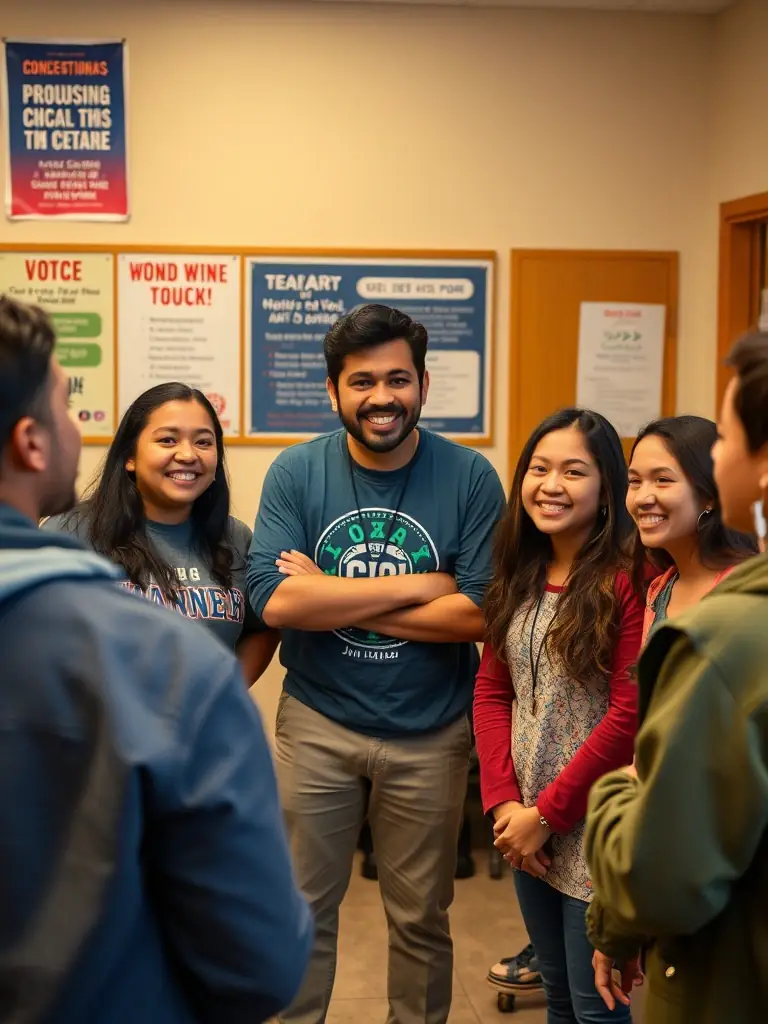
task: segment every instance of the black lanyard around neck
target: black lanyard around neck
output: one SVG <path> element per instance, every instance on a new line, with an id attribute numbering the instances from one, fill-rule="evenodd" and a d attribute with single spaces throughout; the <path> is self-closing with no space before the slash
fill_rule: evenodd
<path id="1" fill-rule="evenodd" d="M 408 464 L 403 483 L 393 512 L 389 523 L 382 550 L 382 556 L 386 556 L 387 548 L 396 524 L 396 520 L 401 508 L 410 480 L 414 463 L 416 459 L 416 451 Z M 362 510 L 357 489 L 355 475 L 355 465 L 348 442 L 344 440 L 347 450 L 349 473 L 356 507 L 358 523 L 363 534 L 366 551 L 370 565 L 373 561 L 368 540 L 368 536 L 362 520 Z"/>
<path id="2" fill-rule="evenodd" d="M 546 647 L 548 638 L 555 616 L 550 619 L 535 657 L 534 652 L 535 630 L 546 594 L 546 590 L 538 597 L 529 635 L 529 663 L 532 687 L 531 696 L 531 710 L 535 715 L 536 703 L 536 687 L 538 679 L 539 667 L 543 651 Z"/>

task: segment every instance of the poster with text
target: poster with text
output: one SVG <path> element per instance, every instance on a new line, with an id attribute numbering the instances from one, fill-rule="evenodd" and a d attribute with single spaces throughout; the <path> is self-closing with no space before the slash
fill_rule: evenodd
<path id="1" fill-rule="evenodd" d="M 623 438 L 634 438 L 647 423 L 661 416 L 663 362 L 666 310 L 664 305 L 586 302 L 581 304 L 578 356 L 577 404 L 598 411 L 609 420 Z"/>
<path id="2" fill-rule="evenodd" d="M 56 356 L 69 378 L 71 413 L 85 438 L 109 438 L 115 430 L 114 387 L 114 370 L 115 364 L 113 258 L 110 254 L 94 253 L 0 252 L 0 293 L 18 301 L 39 306 L 49 312 L 57 337 Z"/>
<path id="3" fill-rule="evenodd" d="M 129 217 L 126 113 L 127 75 L 125 42 L 5 41 L 2 86 L 7 155 L 6 206 L 8 218 L 43 220 L 53 218 L 86 221 L 124 221 Z"/>
<path id="4" fill-rule="evenodd" d="M 365 303 L 380 303 L 395 307 L 426 326 L 429 337 L 427 364 L 431 385 L 421 421 L 424 427 L 472 443 L 488 441 L 491 431 L 490 373 L 492 289 L 492 261 L 485 259 L 358 258 L 279 256 L 250 257 L 246 264 L 247 296 L 246 324 L 250 334 L 246 346 L 247 434 L 261 439 L 305 437 L 337 429 L 340 421 L 328 403 L 323 337 L 339 316 Z"/>
<path id="5" fill-rule="evenodd" d="M 121 415 L 138 395 L 160 383 L 179 381 L 203 392 L 217 411 L 225 434 L 231 436 L 240 434 L 240 261 L 238 256 L 120 254 L 118 258 L 118 402 Z"/>

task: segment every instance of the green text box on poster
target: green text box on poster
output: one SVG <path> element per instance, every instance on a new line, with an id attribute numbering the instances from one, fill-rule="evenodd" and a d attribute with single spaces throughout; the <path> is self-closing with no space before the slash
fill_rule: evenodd
<path id="1" fill-rule="evenodd" d="M 64 369 L 75 368 L 96 367 L 100 365 L 102 356 L 101 346 L 94 344 L 63 343 L 59 342 L 56 347 L 56 355 L 60 364 Z"/>
<path id="2" fill-rule="evenodd" d="M 84 313 L 80 314 L 68 313 L 52 313 L 51 317 L 53 321 L 57 336 L 60 341 L 65 338 L 73 337 L 82 338 L 97 338 L 101 336 L 103 328 L 101 315 L 94 313 Z"/>
<path id="3" fill-rule="evenodd" d="M 115 359 L 113 255 L 106 253 L 70 253 L 39 251 L 18 252 L 4 251 L 0 245 L 0 292 L 20 301 L 40 306 L 49 313 L 57 336 L 56 356 L 69 377 L 71 413 L 85 439 L 111 436 L 115 429 L 114 386 Z"/>

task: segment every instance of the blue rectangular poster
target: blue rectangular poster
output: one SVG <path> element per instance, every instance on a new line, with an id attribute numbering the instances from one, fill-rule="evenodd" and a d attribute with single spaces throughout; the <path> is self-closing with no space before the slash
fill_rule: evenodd
<path id="1" fill-rule="evenodd" d="M 125 221 L 129 217 L 126 115 L 126 48 L 123 41 L 102 42 L 4 41 L 2 89 L 7 148 L 6 209 L 9 219 L 63 219 L 83 221 Z"/>
<path id="2" fill-rule="evenodd" d="M 429 335 L 427 365 L 431 386 L 421 422 L 427 428 L 468 443 L 488 443 L 491 436 L 491 389 L 490 372 L 493 258 L 317 257 L 261 255 L 247 258 L 246 424 L 248 437 L 274 443 L 288 442 L 337 429 L 340 421 L 331 409 L 326 390 L 323 338 L 338 317 L 362 304 L 373 302 L 394 306 L 425 325 Z"/>

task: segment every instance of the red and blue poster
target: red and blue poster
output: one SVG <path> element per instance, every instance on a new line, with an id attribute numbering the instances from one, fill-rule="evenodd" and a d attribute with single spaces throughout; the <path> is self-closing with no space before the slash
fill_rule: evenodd
<path id="1" fill-rule="evenodd" d="M 5 41 L 2 83 L 7 151 L 6 208 L 9 219 L 100 221 L 125 221 L 129 217 L 126 114 L 127 59 L 125 42 Z"/>

